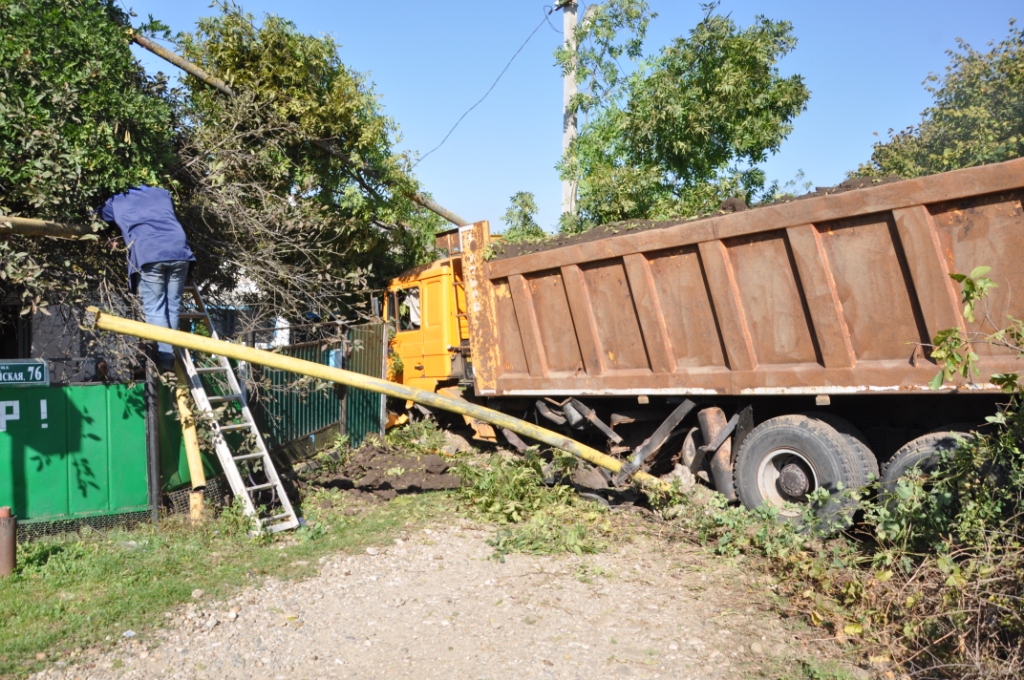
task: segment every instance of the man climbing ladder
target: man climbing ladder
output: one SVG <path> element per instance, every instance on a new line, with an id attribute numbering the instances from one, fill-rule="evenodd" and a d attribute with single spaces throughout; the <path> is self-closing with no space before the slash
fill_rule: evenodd
<path id="1" fill-rule="evenodd" d="M 102 220 L 116 225 L 122 233 L 128 252 L 128 267 L 130 290 L 140 293 L 147 323 L 177 331 L 182 295 L 195 258 L 188 244 L 185 233 L 175 214 L 170 192 L 158 187 L 140 186 L 110 197 L 98 212 Z M 165 343 L 157 343 L 157 365 L 162 372 L 174 369 L 174 356 L 171 346 Z"/>

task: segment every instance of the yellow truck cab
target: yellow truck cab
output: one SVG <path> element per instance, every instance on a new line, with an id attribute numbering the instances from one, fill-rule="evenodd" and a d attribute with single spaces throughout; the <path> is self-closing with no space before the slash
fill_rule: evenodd
<path id="1" fill-rule="evenodd" d="M 445 248 L 452 256 L 409 270 L 390 282 L 385 296 L 384 313 L 393 330 L 390 351 L 390 378 L 396 382 L 429 391 L 458 384 L 462 380 L 472 380 L 469 365 L 469 336 L 461 261 L 457 247 L 458 233 L 454 231 L 454 244 L 447 244 L 451 239 L 448 232 L 438 236 L 438 245 Z"/>

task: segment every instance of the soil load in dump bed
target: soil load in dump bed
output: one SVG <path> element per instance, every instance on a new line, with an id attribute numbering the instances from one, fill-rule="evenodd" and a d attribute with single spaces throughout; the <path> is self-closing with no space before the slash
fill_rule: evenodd
<path id="1" fill-rule="evenodd" d="M 757 210 L 773 205 L 837 194 L 902 181 L 899 177 L 889 176 L 882 178 L 852 178 L 832 187 L 816 187 L 814 191 L 796 197 L 792 197 L 750 207 L 740 198 L 729 198 L 723 202 L 718 212 L 699 217 L 656 221 L 652 220 L 627 220 L 598 226 L 579 234 L 558 234 L 538 241 L 509 243 L 505 242 L 496 242 L 492 247 L 493 259 L 498 260 L 606 238 L 622 233 L 665 228 L 707 219 L 721 215 L 752 210 Z"/>

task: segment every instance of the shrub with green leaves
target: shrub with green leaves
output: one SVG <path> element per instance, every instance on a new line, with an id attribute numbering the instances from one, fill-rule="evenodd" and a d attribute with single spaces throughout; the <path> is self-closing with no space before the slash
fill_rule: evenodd
<path id="1" fill-rule="evenodd" d="M 544 460 L 534 452 L 528 452 L 525 456 L 512 458 L 495 454 L 486 465 L 467 461 L 457 466 L 456 472 L 465 481 L 460 492 L 462 507 L 483 519 L 501 524 L 494 539 L 489 542 L 495 549 L 495 557 L 503 560 L 505 555 L 512 552 L 526 552 L 540 554 L 567 552 L 578 554 L 599 552 L 606 546 L 600 535 L 609 533 L 611 529 L 602 510 L 581 500 L 570 487 L 560 484 L 546 486 L 544 476 Z"/>
<path id="2" fill-rule="evenodd" d="M 90 213 L 110 195 L 141 183 L 160 184 L 174 161 L 174 117 L 161 80 L 147 77 L 133 57 L 125 31 L 129 17 L 111 0 L 9 0 L 0 4 L 0 213 L 89 224 L 96 219 Z M 95 281 L 109 274 L 122 284 L 125 276 L 124 254 L 84 241 L 61 241 L 13 236 L 0 242 L 0 299 L 15 293 L 30 310 L 51 301 L 73 298 L 95 288 Z"/>

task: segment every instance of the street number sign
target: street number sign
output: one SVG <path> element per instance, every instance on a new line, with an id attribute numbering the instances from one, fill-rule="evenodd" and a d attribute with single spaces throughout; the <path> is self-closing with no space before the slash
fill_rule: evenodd
<path id="1" fill-rule="evenodd" d="M 48 364 L 46 360 L 0 360 L 0 386 L 13 385 L 49 385 Z"/>

